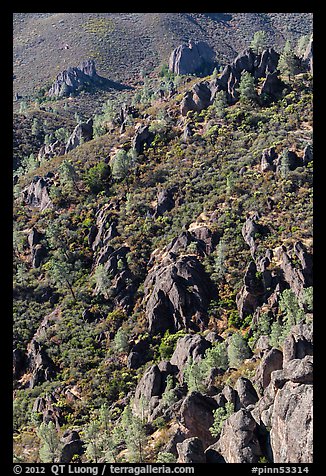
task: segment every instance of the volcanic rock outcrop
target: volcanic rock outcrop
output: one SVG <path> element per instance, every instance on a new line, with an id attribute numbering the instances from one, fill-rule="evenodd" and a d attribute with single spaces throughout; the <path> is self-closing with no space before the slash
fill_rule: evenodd
<path id="1" fill-rule="evenodd" d="M 174 49 L 170 56 L 169 63 L 169 70 L 178 75 L 195 74 L 210 74 L 214 68 L 215 54 L 213 50 L 206 42 L 189 40 L 188 45 L 183 44 Z"/>

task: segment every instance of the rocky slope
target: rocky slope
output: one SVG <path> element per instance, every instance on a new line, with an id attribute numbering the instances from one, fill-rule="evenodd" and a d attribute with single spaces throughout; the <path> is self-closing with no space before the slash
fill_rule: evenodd
<path id="1" fill-rule="evenodd" d="M 312 27 L 312 13 L 288 13 L 284 14 L 264 13 L 119 13 L 14 13 L 14 92 L 24 96 L 44 86 L 47 82 L 51 83 L 59 72 L 70 66 L 78 65 L 82 59 L 92 58 L 97 62 L 99 75 L 111 80 L 124 83 L 134 83 L 141 79 L 140 74 L 141 70 L 150 71 L 164 63 L 168 63 L 171 51 L 183 42 L 187 42 L 191 39 L 207 42 L 216 52 L 218 61 L 223 64 L 234 58 L 236 54 L 247 46 L 256 30 L 266 29 L 270 45 L 283 46 L 285 37 L 290 36 L 290 40 L 296 40 L 302 35 L 310 34 Z M 31 71 L 38 71 L 37 76 Z"/>
<path id="2" fill-rule="evenodd" d="M 108 103 L 98 90 L 79 95 L 78 110 L 83 116 L 74 121 L 74 97 L 58 94 L 54 102 L 49 96 L 63 84 L 47 88 L 38 105 L 33 100 L 15 118 L 20 127 L 15 143 L 14 224 L 14 456 L 16 461 L 99 462 L 258 463 L 312 463 L 313 338 L 312 199 L 313 148 L 312 143 L 312 83 L 310 55 L 297 58 L 300 68 L 292 75 L 281 75 L 277 65 L 281 51 L 276 44 L 258 54 L 247 48 L 236 53 L 219 73 L 200 78 L 166 71 L 164 76 L 148 78 L 136 90 L 116 91 L 117 100 Z M 63 14 L 30 14 L 22 19 L 17 13 L 17 40 L 26 33 L 26 22 L 52 25 L 54 17 L 65 26 Z M 205 14 L 205 20 L 223 26 L 244 20 L 242 14 Z M 255 96 L 244 97 L 240 87 L 244 72 L 252 74 Z M 184 47 L 172 54 L 172 68 L 181 66 Z M 125 21 L 148 21 L 148 13 L 140 20 L 136 14 L 125 14 Z M 202 14 L 191 14 L 195 26 L 206 24 Z M 50 432 L 56 447 L 47 448 L 44 434 Z M 81 74 L 67 67 L 80 64 L 81 58 L 63 68 L 77 77 Z M 276 14 L 269 14 L 270 24 L 281 24 Z M 177 14 L 175 32 L 185 15 Z M 252 14 L 254 18 L 266 21 L 266 14 Z M 103 97 L 103 107 L 94 106 Z M 110 18 L 98 13 L 96 19 Z M 172 21 L 167 13 L 164 22 Z"/>

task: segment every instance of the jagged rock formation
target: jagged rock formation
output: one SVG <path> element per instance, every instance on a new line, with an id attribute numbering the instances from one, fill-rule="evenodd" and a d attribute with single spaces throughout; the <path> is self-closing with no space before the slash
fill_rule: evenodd
<path id="1" fill-rule="evenodd" d="M 44 245 L 39 242 L 43 238 L 43 234 L 38 232 L 36 228 L 34 226 L 28 236 L 28 241 L 30 249 L 32 267 L 34 268 L 38 268 L 40 266 L 43 259 L 46 255 L 47 251 Z"/>
<path id="2" fill-rule="evenodd" d="M 199 334 L 192 335 L 188 334 L 178 339 L 176 347 L 170 361 L 172 365 L 175 365 L 178 369 L 181 377 L 185 366 L 191 357 L 193 362 L 197 362 L 203 358 L 206 350 L 211 347 L 211 343 Z"/>
<path id="3" fill-rule="evenodd" d="M 214 446 L 215 450 L 223 456 L 226 463 L 258 463 L 259 457 L 263 455 L 257 436 L 257 424 L 249 411 L 243 408 L 230 416 L 226 421 L 223 427 L 219 440 Z"/>
<path id="4" fill-rule="evenodd" d="M 88 60 L 83 62 L 77 67 L 69 67 L 68 69 L 61 72 L 57 75 L 56 79 L 52 85 L 48 92 L 48 97 L 61 97 L 68 96 L 72 93 L 76 92 L 78 89 L 89 85 L 98 83 L 100 78 L 97 74 L 94 60 Z"/>
<path id="5" fill-rule="evenodd" d="M 236 302 L 240 317 L 243 318 L 255 312 L 256 308 L 262 304 L 265 291 L 264 285 L 262 280 L 257 276 L 257 268 L 255 262 L 251 261 L 248 266 L 245 274 L 244 281 L 244 285 L 240 292 L 236 295 Z"/>
<path id="6" fill-rule="evenodd" d="M 145 281 L 144 286 L 146 305 L 146 314 L 150 333 L 165 332 L 167 329 L 175 331 L 182 329 L 191 329 L 195 330 L 204 329 L 207 322 L 207 309 L 210 301 L 214 295 L 214 289 L 211 282 L 202 265 L 196 257 L 188 255 L 176 257 L 171 251 L 167 257 L 157 266 L 150 271 Z"/>
<path id="7" fill-rule="evenodd" d="M 23 201 L 27 204 L 38 208 L 42 211 L 53 206 L 49 195 L 49 187 L 53 184 L 53 180 L 54 174 L 48 173 L 45 177 L 35 176 L 32 181 L 31 184 L 22 191 L 22 195 Z"/>
<path id="8" fill-rule="evenodd" d="M 28 345 L 27 350 L 28 350 L 27 357 L 27 366 L 30 374 L 29 383 L 29 387 L 33 388 L 43 382 L 51 380 L 55 376 L 56 370 L 53 362 L 41 345 L 37 341 L 33 339 Z"/>
<path id="9" fill-rule="evenodd" d="M 149 146 L 152 141 L 154 137 L 154 134 L 150 132 L 149 127 L 150 126 L 146 125 L 139 124 L 139 125 L 136 129 L 134 137 L 132 141 L 132 146 L 136 151 L 137 153 L 141 154 L 144 149 L 144 145 Z"/>
<path id="10" fill-rule="evenodd" d="M 214 68 L 215 60 L 215 54 L 213 50 L 206 42 L 189 40 L 188 45 L 183 44 L 174 49 L 170 56 L 169 63 L 169 70 L 178 75 L 199 74 L 210 74 Z"/>
<path id="11" fill-rule="evenodd" d="M 37 157 L 39 161 L 46 159 L 47 160 L 56 156 L 64 155 L 66 153 L 65 150 L 65 144 L 58 140 L 57 140 L 52 143 L 48 144 L 43 144 L 40 149 Z"/>
<path id="12" fill-rule="evenodd" d="M 178 458 L 177 463 L 206 463 L 206 459 L 202 442 L 199 438 L 195 437 L 193 438 L 189 438 L 185 440 L 181 443 L 177 443 Z"/>
<path id="13" fill-rule="evenodd" d="M 274 98 L 282 91 L 284 85 L 278 77 L 277 65 L 279 59 L 279 55 L 274 49 L 270 48 L 257 55 L 250 48 L 240 53 L 231 64 L 227 65 L 218 79 L 214 79 L 210 81 L 203 81 L 195 85 L 191 91 L 187 91 L 181 103 L 180 109 L 182 116 L 186 116 L 189 111 L 200 111 L 208 107 L 214 100 L 217 92 L 223 90 L 227 92 L 227 99 L 230 104 L 235 103 L 239 97 L 238 88 L 242 72 L 246 71 L 253 75 L 256 79 L 261 78 L 266 78 L 261 90 L 260 94 Z"/>
<path id="14" fill-rule="evenodd" d="M 155 219 L 160 216 L 161 216 L 166 212 L 170 211 L 174 208 L 175 204 L 175 199 L 174 201 L 173 194 L 174 190 L 170 189 L 163 189 L 158 192 L 157 197 L 157 203 L 153 216 Z"/>
<path id="15" fill-rule="evenodd" d="M 59 429 L 64 422 L 64 418 L 62 415 L 62 410 L 58 404 L 57 406 L 58 400 L 54 394 L 54 392 L 43 397 L 37 397 L 34 402 L 33 407 L 33 412 L 37 413 L 42 415 L 43 422 L 48 424 L 51 420 L 55 425 Z"/>
<path id="16" fill-rule="evenodd" d="M 93 137 L 93 119 L 91 118 L 85 123 L 81 123 L 77 125 L 72 133 L 69 138 L 66 145 L 65 150 L 65 154 L 77 147 L 84 142 L 90 141 Z"/>
<path id="17" fill-rule="evenodd" d="M 66 430 L 63 435 L 62 439 L 63 447 L 62 446 L 59 462 L 62 463 L 66 463 L 66 464 L 71 462 L 74 456 L 81 456 L 84 452 L 84 442 L 80 438 L 80 436 L 78 432 L 74 430 Z"/>

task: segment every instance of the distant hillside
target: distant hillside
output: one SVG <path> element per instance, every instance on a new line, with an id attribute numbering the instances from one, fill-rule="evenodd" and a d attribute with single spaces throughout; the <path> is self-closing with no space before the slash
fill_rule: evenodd
<path id="1" fill-rule="evenodd" d="M 312 14 L 307 13 L 138 13 L 14 13 L 14 49 L 13 54 L 14 92 L 24 96 L 53 81 L 58 72 L 69 66 L 77 66 L 83 59 L 92 58 L 96 61 L 98 73 L 113 80 L 134 84 L 140 79 L 140 71 L 149 72 L 168 60 L 171 50 L 181 43 L 189 39 L 206 40 L 216 51 L 218 60 L 223 63 L 233 59 L 238 52 L 249 44 L 255 31 L 263 29 L 267 32 L 271 45 L 281 48 L 286 35 L 294 40 L 312 31 Z"/>

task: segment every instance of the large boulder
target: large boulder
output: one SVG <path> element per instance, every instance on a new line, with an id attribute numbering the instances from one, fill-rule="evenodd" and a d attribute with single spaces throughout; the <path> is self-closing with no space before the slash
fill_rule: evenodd
<path id="1" fill-rule="evenodd" d="M 61 451 L 59 463 L 70 463 L 75 456 L 81 456 L 84 452 L 84 442 L 81 440 L 78 432 L 74 430 L 66 430 L 63 435 L 62 440 L 63 445 Z"/>
<path id="2" fill-rule="evenodd" d="M 236 297 L 236 302 L 240 317 L 243 318 L 249 315 L 253 315 L 257 308 L 259 306 L 263 303 L 263 299 L 265 294 L 265 289 L 264 284 L 261 278 L 259 277 L 257 267 L 254 261 L 251 261 L 248 266 L 244 278 L 244 285 L 239 292 Z"/>
<path id="3" fill-rule="evenodd" d="M 161 372 L 157 365 L 153 365 L 147 369 L 138 384 L 135 391 L 135 395 L 133 403 L 133 411 L 136 415 L 148 417 L 159 401 L 159 399 L 154 397 L 161 397 L 164 389 Z"/>
<path id="4" fill-rule="evenodd" d="M 83 143 L 88 141 L 93 138 L 93 119 L 91 118 L 86 122 L 84 122 L 77 125 L 72 133 L 68 139 L 65 149 L 65 154 L 77 147 Z"/>
<path id="5" fill-rule="evenodd" d="M 308 71 L 312 74 L 313 74 L 313 35 L 311 35 L 309 42 L 306 48 L 306 50 L 303 56 L 303 63 L 306 67 Z"/>
<path id="6" fill-rule="evenodd" d="M 212 398 L 201 394 L 201 393 L 193 391 L 183 400 L 180 410 L 180 422 L 186 430 L 187 438 L 193 437 L 197 437 L 202 441 L 204 449 L 215 442 L 216 438 L 212 437 L 209 429 L 214 423 L 213 411 L 218 408 L 216 401 Z"/>
<path id="7" fill-rule="evenodd" d="M 33 339 L 28 345 L 27 350 L 27 366 L 29 370 L 30 375 L 29 382 L 29 388 L 33 388 L 41 383 L 52 380 L 56 373 L 56 369 L 54 364 L 52 360 L 48 355 L 44 349 L 37 341 Z"/>
<path id="8" fill-rule="evenodd" d="M 283 350 L 284 362 L 287 362 L 293 359 L 301 359 L 308 355 L 313 355 L 313 328 L 312 324 L 301 323 L 292 327 L 289 334 L 285 340 L 283 346 Z"/>
<path id="9" fill-rule="evenodd" d="M 272 348 L 265 354 L 260 363 L 257 369 L 255 374 L 254 381 L 257 387 L 262 394 L 264 390 L 268 386 L 271 380 L 271 374 L 276 370 L 282 369 L 283 365 L 283 355 L 281 351 L 275 348 Z"/>
<path id="10" fill-rule="evenodd" d="M 72 93 L 74 93 L 81 88 L 98 82 L 99 78 L 97 74 L 94 60 L 88 60 L 83 62 L 77 67 L 69 67 L 68 69 L 61 72 L 57 75 L 56 79 L 52 85 L 48 92 L 48 97 L 63 97 L 68 96 Z"/>
<path id="11" fill-rule="evenodd" d="M 282 388 L 278 390 L 275 396 L 271 421 L 271 428 L 270 437 L 274 463 L 311 463 L 313 460 L 313 422 L 312 418 L 313 396 L 313 390 L 312 385 L 296 383 L 288 380 Z"/>
<path id="12" fill-rule="evenodd" d="M 313 384 L 313 356 L 307 355 L 302 359 L 295 359 L 285 362 L 284 366 L 282 370 L 274 371 L 271 376 L 271 380 L 275 387 L 282 388 L 287 381 L 290 381 L 294 383 Z"/>
<path id="13" fill-rule="evenodd" d="M 175 331 L 183 329 L 187 330 L 191 329 L 197 331 L 205 329 L 208 320 L 207 311 L 211 299 L 216 298 L 213 285 L 203 266 L 195 256 L 191 255 L 187 255 L 176 257 L 173 253 L 169 253 L 169 255 L 164 258 L 159 265 L 153 267 L 149 273 L 145 281 L 144 286 L 146 305 L 146 315 L 150 333 L 163 333 L 167 330 Z"/>
<path id="14" fill-rule="evenodd" d="M 169 63 L 169 70 L 178 75 L 197 74 L 210 74 L 214 68 L 215 54 L 213 50 L 206 42 L 200 41 L 199 42 L 190 40 L 188 45 L 183 44 L 174 49 L 170 56 Z"/>
<path id="15" fill-rule="evenodd" d="M 178 458 L 177 463 L 206 463 L 206 459 L 202 443 L 200 439 L 196 437 L 192 437 L 194 438 L 189 438 L 185 440 L 181 443 L 177 443 Z"/>
<path id="16" fill-rule="evenodd" d="M 250 380 L 244 377 L 240 377 L 237 381 L 234 389 L 236 392 L 236 396 L 235 409 L 236 411 L 242 408 L 246 408 L 257 403 L 258 399 L 257 393 L 253 385 Z"/>
<path id="17" fill-rule="evenodd" d="M 42 211 L 53 206 L 49 194 L 49 188 L 53 182 L 52 177 L 45 177 L 35 176 L 29 186 L 25 188 L 22 192 L 23 201 L 27 204 L 31 206 L 39 208 L 41 212 Z"/>
<path id="18" fill-rule="evenodd" d="M 167 212 L 172 210 L 173 209 L 175 205 L 175 201 L 173 197 L 173 190 L 171 189 L 163 189 L 158 192 L 157 197 L 157 203 L 153 216 L 155 219 Z"/>
<path id="19" fill-rule="evenodd" d="M 211 343 L 205 339 L 205 338 L 198 334 L 190 335 L 192 334 L 188 334 L 178 339 L 176 347 L 170 361 L 171 364 L 176 366 L 179 370 L 180 374 L 182 375 L 185 366 L 191 357 L 194 363 L 199 361 L 203 358 L 205 353 L 207 349 L 211 347 Z"/>
<path id="20" fill-rule="evenodd" d="M 143 153 L 144 147 L 144 145 L 149 146 L 152 141 L 154 137 L 154 134 L 149 130 L 149 126 L 145 124 L 145 125 L 140 124 L 136 129 L 135 134 L 132 141 L 132 146 L 136 151 L 139 154 Z"/>
<path id="21" fill-rule="evenodd" d="M 221 455 L 227 463 L 257 463 L 262 452 L 257 436 L 257 426 L 256 422 L 249 411 L 245 409 L 241 409 L 233 414 L 224 422 L 219 440 L 214 446 L 215 450 Z"/>
<path id="22" fill-rule="evenodd" d="M 278 75 L 278 71 L 274 71 L 272 72 L 268 72 L 264 81 L 261 88 L 260 95 L 263 97 L 268 98 L 273 100 L 278 98 L 282 92 L 285 86 L 285 85 Z"/>

